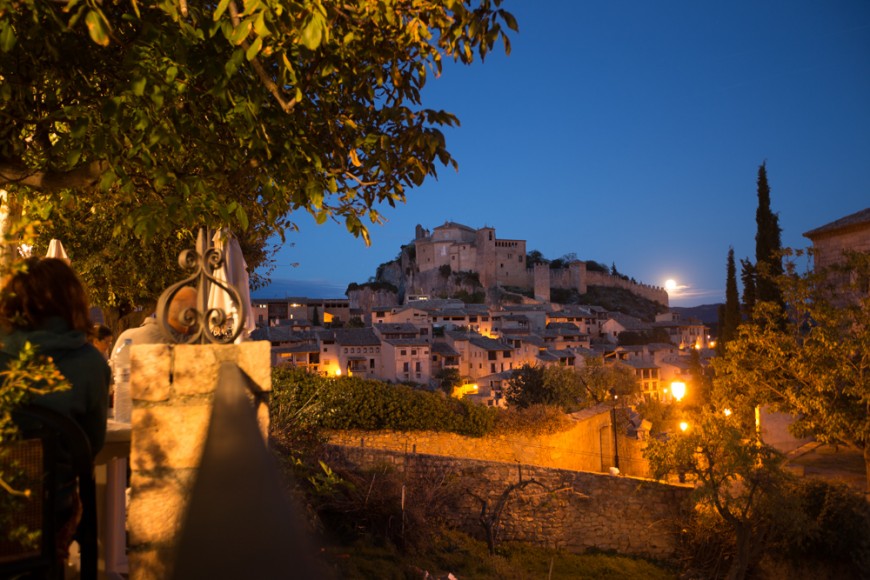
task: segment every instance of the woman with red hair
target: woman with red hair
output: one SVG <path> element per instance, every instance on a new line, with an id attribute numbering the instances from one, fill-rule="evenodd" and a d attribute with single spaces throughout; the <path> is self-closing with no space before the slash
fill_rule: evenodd
<path id="1" fill-rule="evenodd" d="M 105 442 L 110 371 L 104 356 L 87 340 L 91 325 L 86 291 L 73 270 L 64 260 L 48 258 L 28 258 L 6 278 L 0 294 L 0 372 L 5 371 L 28 343 L 35 348 L 36 356 L 49 357 L 71 388 L 37 396 L 30 402 L 64 414 L 76 421 L 87 435 L 93 457 L 101 450 Z M 63 500 L 61 510 L 56 516 L 59 525 L 58 538 L 59 557 L 64 559 L 76 527 L 80 508 L 73 478 L 59 482 L 58 493 Z"/>

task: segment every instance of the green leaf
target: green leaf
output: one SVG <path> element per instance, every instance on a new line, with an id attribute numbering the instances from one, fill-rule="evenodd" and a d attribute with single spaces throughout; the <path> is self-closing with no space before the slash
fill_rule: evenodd
<path id="1" fill-rule="evenodd" d="M 262 38 L 258 36 L 250 45 L 246 51 L 245 55 L 248 61 L 252 60 L 256 57 L 260 50 L 262 46 Z"/>
<path id="2" fill-rule="evenodd" d="M 83 118 L 79 118 L 74 124 L 70 132 L 70 136 L 74 139 L 78 140 L 84 137 L 88 127 L 89 121 L 87 117 Z"/>
<path id="3" fill-rule="evenodd" d="M 75 149 L 69 151 L 66 156 L 66 163 L 71 167 L 76 165 L 79 161 L 81 157 L 81 150 Z"/>
<path id="4" fill-rule="evenodd" d="M 268 36 L 270 32 L 266 24 L 265 17 L 266 11 L 261 11 L 257 16 L 254 21 L 253 27 L 256 34 L 260 36 Z"/>
<path id="5" fill-rule="evenodd" d="M 85 17 L 85 22 L 92 40 L 100 46 L 108 46 L 110 41 L 109 34 L 109 30 L 106 22 L 103 16 L 96 10 L 89 10 Z"/>
<path id="6" fill-rule="evenodd" d="M 241 230 L 248 230 L 249 222 L 247 214 L 244 209 L 240 204 L 235 210 L 235 214 L 236 218 L 241 226 Z"/>
<path id="7" fill-rule="evenodd" d="M 234 28 L 230 38 L 230 42 L 235 45 L 239 45 L 245 41 L 251 30 L 252 26 L 250 20 L 248 19 L 240 22 L 238 26 Z"/>
<path id="8" fill-rule="evenodd" d="M 143 96 L 147 82 L 147 79 L 143 77 L 135 80 L 132 83 L 132 87 L 133 93 L 137 96 Z"/>
<path id="9" fill-rule="evenodd" d="M 509 29 L 517 33 L 519 30 L 517 22 L 514 16 L 510 13 L 504 10 L 499 10 L 498 13 L 503 18 L 505 23 Z"/>
<path id="10" fill-rule="evenodd" d="M 324 23 L 322 17 L 317 14 L 311 14 L 306 21 L 302 34 L 302 42 L 305 47 L 311 50 L 315 50 L 320 46 L 323 36 Z"/>
<path id="11" fill-rule="evenodd" d="M 218 21 L 226 10 L 228 6 L 229 0 L 221 0 L 218 5 L 213 14 L 213 20 Z"/>
<path id="12" fill-rule="evenodd" d="M 0 22 L 0 50 L 5 53 L 11 51 L 15 46 L 17 39 L 11 24 L 8 21 L 4 20 Z"/>

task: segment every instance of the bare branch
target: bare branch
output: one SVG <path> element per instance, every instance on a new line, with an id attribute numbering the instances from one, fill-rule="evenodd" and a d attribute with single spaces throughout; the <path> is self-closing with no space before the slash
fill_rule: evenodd
<path id="1" fill-rule="evenodd" d="M 36 170 L 32 170 L 14 162 L 0 162 L 0 187 L 11 184 L 24 185 L 40 191 L 47 192 L 65 189 L 79 189 L 92 187 L 96 185 L 103 174 L 109 167 L 108 163 L 104 160 L 98 160 L 65 172 L 59 172 Z"/>
<path id="2" fill-rule="evenodd" d="M 298 102 L 295 97 L 289 101 L 284 100 L 281 90 L 268 74 L 256 55 L 250 61 L 257 75 L 265 87 L 272 95 L 285 113 L 290 112 Z M 237 27 L 240 23 L 239 12 L 235 0 L 230 0 L 228 7 L 233 25 Z M 247 50 L 250 44 L 246 40 L 242 42 L 242 46 Z"/>

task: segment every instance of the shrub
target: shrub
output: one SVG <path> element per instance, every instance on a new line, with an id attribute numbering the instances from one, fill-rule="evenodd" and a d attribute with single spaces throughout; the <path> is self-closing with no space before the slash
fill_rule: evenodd
<path id="1" fill-rule="evenodd" d="M 839 577 L 870 578 L 870 507 L 861 494 L 843 485 L 812 479 L 798 481 L 792 491 L 798 502 L 802 515 L 800 527 L 780 536 L 775 555 L 790 563 L 809 562 L 824 564 L 826 569 L 836 570 Z"/>
<path id="2" fill-rule="evenodd" d="M 396 385 L 353 377 L 326 378 L 298 369 L 279 368 L 273 371 L 273 392 L 271 402 L 272 421 L 275 429 L 285 429 L 293 426 L 309 428 L 413 431 L 418 430 L 448 431 L 471 436 L 482 436 L 492 428 L 495 410 L 444 397 L 438 393 L 420 391 L 404 385 Z"/>
<path id="3" fill-rule="evenodd" d="M 526 408 L 509 407 L 498 414 L 493 428 L 493 433 L 506 434 L 521 434 L 531 436 L 555 434 L 568 428 L 573 424 L 558 407 L 547 405 L 532 405 Z"/>

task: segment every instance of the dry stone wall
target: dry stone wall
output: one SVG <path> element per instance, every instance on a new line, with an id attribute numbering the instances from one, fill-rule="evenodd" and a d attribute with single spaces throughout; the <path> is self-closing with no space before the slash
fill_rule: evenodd
<path id="1" fill-rule="evenodd" d="M 370 448 L 510 463 L 517 463 L 562 469 L 595 472 L 607 472 L 614 466 L 613 441 L 609 413 L 601 413 L 560 432 L 546 435 L 528 436 L 519 434 L 501 435 L 489 435 L 478 438 L 462 436 L 454 433 L 421 431 L 405 432 L 383 431 L 338 431 L 330 433 L 328 442 L 338 445 Z M 648 463 L 642 455 L 643 441 L 620 436 L 618 451 L 619 468 L 623 474 L 644 477 L 650 473 Z"/>
<path id="2" fill-rule="evenodd" d="M 447 523 L 483 539 L 483 530 L 479 522 L 482 499 L 491 508 L 508 487 L 520 481 L 533 480 L 539 482 L 513 492 L 501 516 L 501 523 L 497 531 L 499 541 L 517 541 L 579 553 L 592 549 L 617 551 L 624 554 L 664 559 L 674 558 L 690 489 L 642 479 L 524 465 L 356 447 L 330 445 L 327 450 L 330 464 L 358 469 L 393 470 L 404 480 L 409 496 L 415 496 L 418 487 L 432 486 L 434 480 L 449 488 L 452 501 L 449 509 L 442 511 Z"/>

